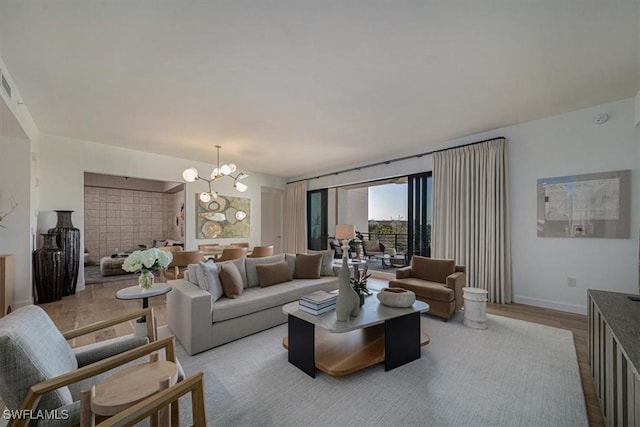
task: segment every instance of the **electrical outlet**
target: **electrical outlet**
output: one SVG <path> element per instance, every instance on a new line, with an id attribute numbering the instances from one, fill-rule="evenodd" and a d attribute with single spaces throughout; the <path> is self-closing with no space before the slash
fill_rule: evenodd
<path id="1" fill-rule="evenodd" d="M 571 287 L 575 287 L 577 286 L 577 282 L 576 278 L 569 277 L 568 279 L 567 277 L 567 286 Z"/>

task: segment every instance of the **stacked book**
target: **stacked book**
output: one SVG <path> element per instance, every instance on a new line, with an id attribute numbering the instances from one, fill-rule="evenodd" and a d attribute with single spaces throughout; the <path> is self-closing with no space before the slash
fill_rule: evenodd
<path id="1" fill-rule="evenodd" d="M 320 290 L 301 297 L 299 301 L 299 309 L 312 314 L 317 315 L 333 310 L 336 306 L 337 294 L 332 293 Z"/>

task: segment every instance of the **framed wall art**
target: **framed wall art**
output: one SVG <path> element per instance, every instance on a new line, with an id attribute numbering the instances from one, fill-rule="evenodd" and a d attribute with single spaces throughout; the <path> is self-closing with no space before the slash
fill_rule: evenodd
<path id="1" fill-rule="evenodd" d="M 220 195 L 215 199 L 209 202 L 202 202 L 199 198 L 199 193 L 196 194 L 196 239 L 203 239 L 232 238 L 250 238 L 250 199 L 241 197 L 223 196 Z"/>
<path id="2" fill-rule="evenodd" d="M 579 175 L 545 178 L 537 180 L 537 233 L 539 237 L 569 237 L 616 238 L 630 238 L 631 170 L 614 171 Z"/>

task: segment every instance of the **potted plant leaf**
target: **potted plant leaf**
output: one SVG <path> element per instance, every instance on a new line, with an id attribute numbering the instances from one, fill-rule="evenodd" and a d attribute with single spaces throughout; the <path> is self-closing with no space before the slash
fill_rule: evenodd
<path id="1" fill-rule="evenodd" d="M 360 299 L 360 306 L 364 305 L 365 297 L 373 293 L 367 288 L 367 280 L 371 275 L 368 271 L 368 267 L 364 265 L 364 268 L 358 271 L 357 275 L 350 279 L 351 285 L 358 295 Z"/>

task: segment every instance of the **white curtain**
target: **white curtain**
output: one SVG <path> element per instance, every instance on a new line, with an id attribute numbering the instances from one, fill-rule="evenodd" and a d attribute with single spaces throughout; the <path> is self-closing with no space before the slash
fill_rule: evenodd
<path id="1" fill-rule="evenodd" d="M 306 196 L 307 188 L 306 181 L 302 181 L 294 183 L 287 184 L 285 195 L 284 241 L 283 249 L 285 253 L 306 253 L 307 246 L 306 239 Z"/>
<path id="2" fill-rule="evenodd" d="M 433 190 L 432 257 L 455 259 L 457 264 L 467 266 L 467 286 L 488 290 L 489 302 L 510 303 L 512 299 L 512 284 L 507 175 L 506 139 L 501 138 L 490 141 L 434 153 Z"/>

